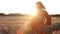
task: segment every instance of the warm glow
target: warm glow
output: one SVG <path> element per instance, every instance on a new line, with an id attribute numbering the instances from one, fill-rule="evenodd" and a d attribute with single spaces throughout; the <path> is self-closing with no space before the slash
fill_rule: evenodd
<path id="1" fill-rule="evenodd" d="M 6 2 L 3 2 L 5 3 L 0 5 L 0 9 L 1 13 L 9 14 L 10 13 L 18 13 L 31 15 L 35 15 L 36 12 L 35 7 L 35 2 L 36 1 L 32 2 L 29 0 L 24 1 L 26 0 L 8 0 L 10 1 L 6 0 Z"/>
<path id="2" fill-rule="evenodd" d="M 25 14 L 32 15 L 32 16 L 36 14 L 36 9 L 35 5 L 30 6 L 32 5 L 27 6 L 29 7 L 26 6 L 27 9 L 22 9 L 26 11 L 20 11 L 21 14 Z"/>
<path id="3" fill-rule="evenodd" d="M 31 10 L 27 11 L 20 14 L 25 14 L 32 15 L 32 16 L 36 14 L 36 11 L 33 10 L 29 11 Z"/>
<path id="4" fill-rule="evenodd" d="M 14 13 L 18 13 L 27 14 L 34 15 L 35 13 L 35 4 L 36 2 L 41 1 L 44 5 L 45 6 L 48 13 L 51 14 L 60 14 L 60 3 L 59 5 L 60 1 L 60 0 L 0 0 L 0 13 L 7 13 L 5 14 Z"/>
<path id="5" fill-rule="evenodd" d="M 27 14 L 33 16 L 36 14 L 36 11 L 35 11 L 31 10 L 33 11 L 27 12 L 29 11 L 21 13 L 22 14 Z"/>
<path id="6" fill-rule="evenodd" d="M 26 7 L 20 6 L 24 8 L 21 9 L 24 9 L 20 11 L 21 14 L 25 14 L 34 15 L 36 14 L 36 10 L 35 3 L 33 4 L 29 4 L 31 3 L 27 4 L 24 6 Z"/>

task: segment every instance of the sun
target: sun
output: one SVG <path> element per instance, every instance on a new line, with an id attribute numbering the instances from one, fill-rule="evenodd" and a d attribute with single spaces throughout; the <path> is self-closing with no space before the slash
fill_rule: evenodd
<path id="1" fill-rule="evenodd" d="M 32 10 L 26 13 L 27 14 L 33 16 L 36 14 L 36 11 Z"/>
<path id="2" fill-rule="evenodd" d="M 35 15 L 36 13 L 36 9 L 34 8 L 29 8 L 32 6 L 28 7 L 28 9 L 22 9 L 25 10 L 20 12 L 20 13 L 25 14 L 31 15 Z M 27 8 L 27 7 L 26 6 L 26 8 Z"/>
<path id="3" fill-rule="evenodd" d="M 35 3 L 33 4 L 27 4 L 23 6 L 19 6 L 22 8 L 19 8 L 23 10 L 20 10 L 20 13 L 23 14 L 34 15 L 36 14 L 36 10 Z"/>
<path id="4" fill-rule="evenodd" d="M 34 10 L 30 11 L 27 11 L 20 14 L 25 14 L 33 16 L 36 14 L 36 11 L 32 11 Z"/>

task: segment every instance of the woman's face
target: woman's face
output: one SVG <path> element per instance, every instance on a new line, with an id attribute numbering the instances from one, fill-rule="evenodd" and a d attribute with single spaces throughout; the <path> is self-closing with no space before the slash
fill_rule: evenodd
<path id="1" fill-rule="evenodd" d="M 43 6 L 39 3 L 37 3 L 36 6 L 37 9 L 41 9 L 42 7 Z"/>

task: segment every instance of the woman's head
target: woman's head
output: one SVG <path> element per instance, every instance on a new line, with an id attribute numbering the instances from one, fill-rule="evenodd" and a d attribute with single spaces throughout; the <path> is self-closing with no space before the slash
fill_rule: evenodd
<path id="1" fill-rule="evenodd" d="M 45 9 L 44 5 L 40 2 L 37 2 L 36 5 L 37 8 L 40 9 L 42 8 Z"/>

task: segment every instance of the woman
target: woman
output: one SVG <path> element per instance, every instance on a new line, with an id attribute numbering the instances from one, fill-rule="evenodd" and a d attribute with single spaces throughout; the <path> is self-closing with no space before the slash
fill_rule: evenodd
<path id="1" fill-rule="evenodd" d="M 47 25 L 51 25 L 51 19 L 49 15 L 45 10 L 45 8 L 41 2 L 37 2 L 36 5 L 37 10 L 36 15 L 32 20 L 32 21 L 31 25 L 33 34 L 45 34 L 44 30 L 44 26 Z"/>

